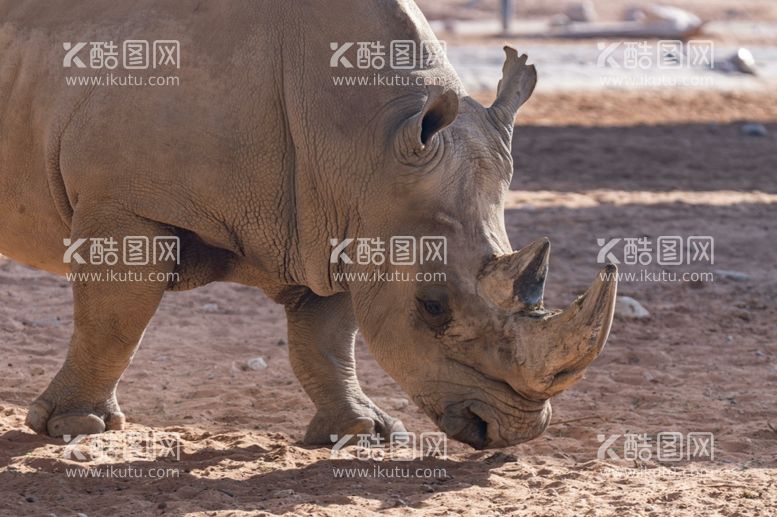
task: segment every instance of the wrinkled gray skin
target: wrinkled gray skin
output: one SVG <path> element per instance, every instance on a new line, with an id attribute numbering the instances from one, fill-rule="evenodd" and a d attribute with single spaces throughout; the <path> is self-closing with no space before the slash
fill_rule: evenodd
<path id="1" fill-rule="evenodd" d="M 359 328 L 377 360 L 448 435 L 478 448 L 509 446 L 538 436 L 552 417 L 549 398 L 575 382 L 604 346 L 611 322 L 616 283 L 600 279 L 564 313 L 544 311 L 541 301 L 550 244 L 543 238 L 514 254 L 503 226 L 503 200 L 512 175 L 511 142 L 514 115 L 535 87 L 536 70 L 509 48 L 495 104 L 486 109 L 467 96 L 448 63 L 424 71 L 398 72 L 406 77 L 435 77 L 437 85 L 337 87 L 330 78 L 334 74 L 372 75 L 368 72 L 329 68 L 330 42 L 434 39 L 416 5 L 401 1 L 266 1 L 76 2 L 0 1 L 0 252 L 20 262 L 56 273 L 104 271 L 104 266 L 63 263 L 63 238 L 180 236 L 182 263 L 112 268 L 141 274 L 178 272 L 180 281 L 74 282 L 74 331 L 65 363 L 42 395 L 31 404 L 26 424 L 36 431 L 54 436 L 120 429 L 125 421 L 115 397 L 118 383 L 165 291 L 188 289 L 219 280 L 258 286 L 287 309 L 292 368 L 318 409 L 304 439 L 309 443 L 328 443 L 330 434 L 402 431 L 402 424 L 377 407 L 362 391 L 356 378 L 353 354 L 354 334 Z M 64 76 L 90 73 L 62 67 L 63 42 L 135 39 L 181 40 L 180 87 L 66 87 Z M 388 239 L 393 235 L 446 236 L 449 263 L 402 267 L 404 272 L 446 272 L 447 282 L 334 282 L 334 271 L 359 272 L 363 266 L 329 263 L 330 238 L 367 237 Z"/>

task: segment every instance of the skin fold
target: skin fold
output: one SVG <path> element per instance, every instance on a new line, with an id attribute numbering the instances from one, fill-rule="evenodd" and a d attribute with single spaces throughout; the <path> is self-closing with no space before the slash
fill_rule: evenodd
<path id="1" fill-rule="evenodd" d="M 616 279 L 600 275 L 589 291 L 563 312 L 545 310 L 541 301 L 551 244 L 542 238 L 514 253 L 504 229 L 504 197 L 512 176 L 511 143 L 514 117 L 535 87 L 537 71 L 509 47 L 495 103 L 486 109 L 469 97 L 446 59 L 422 69 L 390 72 L 408 80 L 390 86 L 335 86 L 331 76 L 343 73 L 369 75 L 374 72 L 330 67 L 333 42 L 437 41 L 423 16 L 411 1 L 294 1 L 56 2 L 0 0 L 0 252 L 17 261 L 58 274 L 104 272 L 106 265 L 64 263 L 65 239 L 179 237 L 181 259 L 138 266 L 114 265 L 112 270 L 143 276 L 144 281 L 74 281 L 74 331 L 64 365 L 29 410 L 27 424 L 36 431 L 54 436 L 121 429 L 125 421 L 115 391 L 165 291 L 191 289 L 218 280 L 258 287 L 287 310 L 292 368 L 317 409 L 304 440 L 314 444 L 330 443 L 330 435 L 403 432 L 403 425 L 376 406 L 362 391 L 356 378 L 353 349 L 355 332 L 360 330 L 379 363 L 447 435 L 478 448 L 506 446 L 533 438 L 545 429 L 551 418 L 549 398 L 577 381 L 605 344 L 612 318 Z M 67 86 L 65 75 L 96 73 L 63 67 L 63 42 L 123 40 L 179 40 L 181 52 L 178 87 Z M 443 282 L 338 281 L 334 273 L 374 272 L 374 266 L 330 261 L 331 240 L 365 237 L 388 240 L 393 236 L 445 236 L 447 262 L 378 267 L 383 273 L 446 274 Z"/>

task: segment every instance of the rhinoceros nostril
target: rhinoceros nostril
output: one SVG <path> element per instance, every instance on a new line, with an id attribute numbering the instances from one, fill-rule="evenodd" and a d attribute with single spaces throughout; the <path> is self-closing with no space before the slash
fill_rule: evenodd
<path id="1" fill-rule="evenodd" d="M 440 426 L 449 436 L 455 439 L 468 444 L 477 449 L 481 449 L 486 448 L 488 440 L 488 423 L 469 408 L 460 406 L 456 407 L 451 407 L 446 410 L 441 419 Z"/>
<path id="2" fill-rule="evenodd" d="M 479 443 L 485 444 L 487 440 L 488 436 L 488 423 L 481 418 L 477 414 L 472 413 L 473 420 L 473 424 L 475 427 Z"/>
<path id="3" fill-rule="evenodd" d="M 454 438 L 470 445 L 474 448 L 479 450 L 486 448 L 488 440 L 488 423 L 468 408 L 467 413 L 468 423 Z"/>

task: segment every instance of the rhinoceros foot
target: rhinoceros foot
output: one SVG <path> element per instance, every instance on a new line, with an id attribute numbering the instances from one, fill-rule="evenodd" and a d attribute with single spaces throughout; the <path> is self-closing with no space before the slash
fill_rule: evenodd
<path id="1" fill-rule="evenodd" d="M 56 437 L 67 435 L 73 436 L 87 434 L 97 434 L 107 430 L 122 430 L 125 422 L 125 415 L 121 412 L 115 399 L 109 400 L 103 403 L 83 405 L 54 402 L 41 396 L 29 406 L 25 424 L 38 433 Z"/>
<path id="2" fill-rule="evenodd" d="M 330 445 L 348 435 L 352 435 L 349 443 L 356 443 L 362 435 L 380 436 L 386 441 L 392 433 L 403 433 L 407 431 L 401 421 L 390 416 L 367 399 L 363 402 L 350 404 L 346 407 L 323 410 L 319 409 L 310 423 L 303 442 L 310 445 Z"/>

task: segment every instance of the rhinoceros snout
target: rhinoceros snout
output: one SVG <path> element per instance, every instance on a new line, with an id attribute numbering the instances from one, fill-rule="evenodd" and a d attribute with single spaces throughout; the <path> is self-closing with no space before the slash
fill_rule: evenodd
<path id="1" fill-rule="evenodd" d="M 522 443 L 530 440 L 542 434 L 549 424 L 551 416 L 551 407 L 549 403 L 542 403 L 536 410 L 528 411 L 503 411 L 507 408 L 497 408 L 481 401 L 464 401 L 446 407 L 438 423 L 441 430 L 451 438 L 469 445 L 478 450 L 505 447 Z"/>

